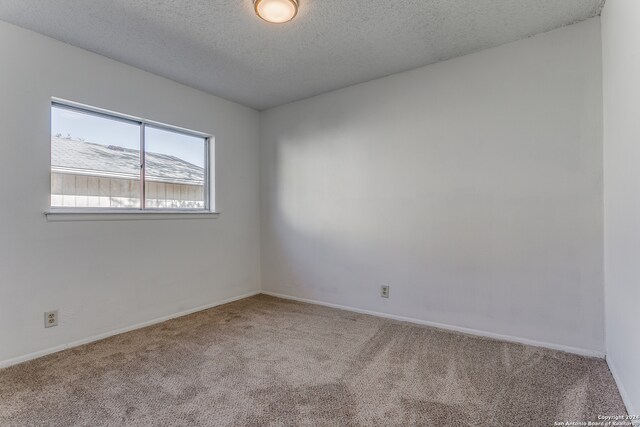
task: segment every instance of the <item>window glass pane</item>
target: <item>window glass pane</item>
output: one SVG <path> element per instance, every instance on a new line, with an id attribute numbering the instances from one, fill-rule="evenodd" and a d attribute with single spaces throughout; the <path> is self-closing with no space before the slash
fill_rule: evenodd
<path id="1" fill-rule="evenodd" d="M 75 111 L 53 105 L 51 111 L 51 206 L 56 207 L 127 208 L 140 208 L 140 126 L 136 124 Z"/>
<path id="2" fill-rule="evenodd" d="M 205 146 L 206 142 L 205 138 L 186 135 L 146 125 L 145 132 L 145 192 L 147 208 L 205 209 Z"/>

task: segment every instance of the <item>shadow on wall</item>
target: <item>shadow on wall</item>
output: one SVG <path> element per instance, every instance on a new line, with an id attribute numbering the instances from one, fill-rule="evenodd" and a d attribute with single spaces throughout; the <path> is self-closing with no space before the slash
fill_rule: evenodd
<path id="1" fill-rule="evenodd" d="M 269 252 L 272 284 L 277 283 L 285 294 L 360 307 L 388 311 L 379 298 L 380 284 L 392 284 L 394 308 L 398 314 L 474 328 L 479 320 L 492 323 L 491 312 L 498 318 L 507 317 L 518 323 L 562 322 L 569 328 L 580 328 L 579 320 L 556 315 L 550 308 L 546 313 L 531 309 L 531 298 L 541 300 L 543 289 L 551 287 L 570 304 L 574 295 L 555 285 L 564 281 L 580 281 L 579 275 L 556 262 L 556 251 L 567 251 L 562 247 L 550 248 L 542 233 L 531 234 L 531 230 L 556 228 L 559 235 L 566 224 L 557 221 L 554 210 L 544 205 L 533 216 L 530 204 L 512 203 L 513 199 L 523 199 L 520 194 L 502 195 L 487 194 L 477 176 L 458 177 L 453 169 L 446 173 L 434 164 L 440 161 L 424 152 L 412 157 L 412 142 L 396 144 L 392 154 L 372 155 L 380 146 L 374 134 L 362 138 L 365 144 L 352 140 L 348 124 L 344 121 L 324 129 L 305 129 L 292 132 L 279 139 L 276 145 L 276 162 L 273 187 L 276 193 Z M 512 287 L 525 288 L 524 296 L 517 298 Z"/>

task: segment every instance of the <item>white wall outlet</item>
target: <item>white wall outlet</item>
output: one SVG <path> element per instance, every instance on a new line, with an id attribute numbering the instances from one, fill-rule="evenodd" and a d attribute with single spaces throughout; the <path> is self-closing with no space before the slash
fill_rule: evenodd
<path id="1" fill-rule="evenodd" d="M 53 310 L 55 311 L 49 311 L 44 313 L 44 318 L 45 328 L 53 327 L 58 325 L 58 310 Z"/>
<path id="2" fill-rule="evenodd" d="M 381 288 L 381 297 L 385 298 L 389 298 L 389 286 L 387 285 L 382 285 Z"/>

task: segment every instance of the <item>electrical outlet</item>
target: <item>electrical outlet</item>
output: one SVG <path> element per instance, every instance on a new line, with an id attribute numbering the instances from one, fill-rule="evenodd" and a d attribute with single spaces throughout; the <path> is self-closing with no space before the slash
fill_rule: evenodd
<path id="1" fill-rule="evenodd" d="M 382 285 L 381 288 L 381 297 L 385 298 L 389 298 L 389 286 L 387 285 Z"/>
<path id="2" fill-rule="evenodd" d="M 58 325 L 58 310 L 53 310 L 55 311 L 49 311 L 44 313 L 44 318 L 45 328 L 53 327 Z"/>

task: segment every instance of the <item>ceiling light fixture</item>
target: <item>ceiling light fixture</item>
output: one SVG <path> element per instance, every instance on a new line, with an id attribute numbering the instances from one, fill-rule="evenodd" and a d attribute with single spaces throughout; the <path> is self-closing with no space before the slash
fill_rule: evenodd
<path id="1" fill-rule="evenodd" d="M 298 9 L 298 0 L 254 0 L 254 6 L 256 14 L 262 19 L 268 22 L 278 24 L 287 22 L 291 20 L 296 16 Z"/>

